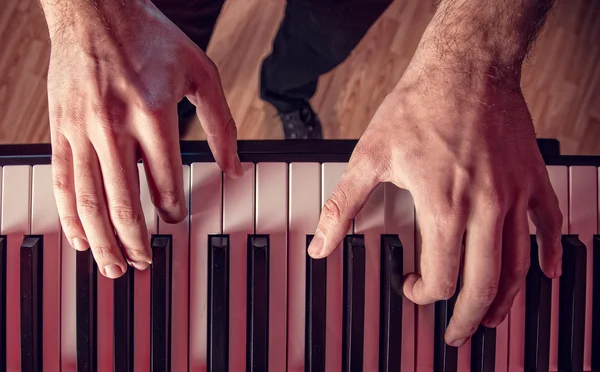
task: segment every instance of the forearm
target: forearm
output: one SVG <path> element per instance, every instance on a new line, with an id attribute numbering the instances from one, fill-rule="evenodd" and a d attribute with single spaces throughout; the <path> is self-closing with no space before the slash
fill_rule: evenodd
<path id="1" fill-rule="evenodd" d="M 440 0 L 437 10 L 425 33 L 421 42 L 421 48 L 434 55 L 439 60 L 454 68 L 462 68 L 468 70 L 482 66 L 486 69 L 492 68 L 496 69 L 497 78 L 501 78 L 508 74 L 520 74 L 521 66 L 545 21 L 547 15 L 555 0 Z"/>

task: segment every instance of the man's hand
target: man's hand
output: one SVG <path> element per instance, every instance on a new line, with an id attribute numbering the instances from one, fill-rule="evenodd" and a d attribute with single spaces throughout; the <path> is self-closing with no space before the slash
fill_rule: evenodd
<path id="1" fill-rule="evenodd" d="M 351 223 L 378 182 L 390 182 L 410 192 L 414 200 L 422 241 L 420 272 L 406 275 L 403 286 L 404 294 L 416 304 L 426 304 L 450 298 L 454 294 L 461 264 L 463 282 L 445 338 L 448 344 L 459 347 L 474 333 L 480 323 L 494 328 L 505 318 L 525 278 L 530 262 L 528 211 L 537 230 L 542 271 L 553 279 L 561 274 L 562 249 L 560 242 L 562 216 L 536 141 L 533 124 L 520 88 L 520 67 L 532 34 L 526 27 L 538 21 L 540 2 L 503 0 L 478 6 L 479 0 L 461 0 L 442 3 L 407 70 L 393 91 L 386 97 L 357 145 L 346 170 L 336 189 L 324 206 L 316 235 L 309 249 L 310 255 L 317 258 L 329 255 L 341 242 Z"/>
<path id="2" fill-rule="evenodd" d="M 169 223 L 181 221 L 187 213 L 184 197 L 176 105 L 186 95 L 195 106 L 218 164 L 231 176 L 241 173 L 241 165 L 237 156 L 236 129 L 223 93 L 217 69 L 205 54 L 149 1 L 137 0 L 112 1 L 66 0 L 42 0 L 51 38 L 51 53 L 48 77 L 48 94 L 51 132 L 54 189 L 60 218 L 65 234 L 72 246 L 79 250 L 91 249 L 102 274 L 111 278 L 120 277 L 127 269 L 126 260 L 137 269 L 146 269 L 152 259 L 148 236 L 140 203 L 137 161 L 143 159 L 153 202 L 161 219 Z"/>

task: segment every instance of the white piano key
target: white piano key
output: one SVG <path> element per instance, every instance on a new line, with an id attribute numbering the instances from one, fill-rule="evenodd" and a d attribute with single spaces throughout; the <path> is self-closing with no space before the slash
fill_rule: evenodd
<path id="1" fill-rule="evenodd" d="M 6 371 L 20 371 L 20 257 L 20 248 L 24 235 L 30 234 L 30 218 L 31 166 L 4 166 L 2 181 L 2 212 L 0 234 L 7 236 L 6 297 Z"/>
<path id="2" fill-rule="evenodd" d="M 390 183 L 384 184 L 385 200 L 385 234 L 398 234 L 403 246 L 403 274 L 415 271 L 415 219 L 414 202 L 411 195 L 407 190 L 401 189 Z M 416 309 L 415 304 L 403 296 L 402 311 L 402 334 L 401 357 L 401 371 L 415 371 L 416 319 Z"/>
<path id="3" fill-rule="evenodd" d="M 560 209 L 563 215 L 563 224 L 561 234 L 568 234 L 569 209 L 568 208 L 568 170 L 566 166 L 547 166 L 549 176 L 553 189 L 557 196 Z M 550 361 L 549 366 L 550 370 L 554 371 L 558 370 L 558 347 L 559 293 L 559 278 L 552 280 L 552 295 L 551 318 L 550 349 Z"/>
<path id="4" fill-rule="evenodd" d="M 193 163 L 191 167 L 190 238 L 190 371 L 199 371 L 207 369 L 207 330 L 208 312 L 207 308 L 208 258 L 208 234 L 222 234 L 222 171 L 216 163 Z"/>
<path id="5" fill-rule="evenodd" d="M 578 234 L 581 241 L 586 247 L 587 252 L 586 289 L 586 297 L 585 312 L 586 316 L 585 325 L 584 348 L 584 370 L 591 370 L 591 360 L 592 350 L 591 345 L 592 337 L 592 305 L 593 283 L 593 236 L 597 230 L 597 179 L 598 175 L 596 167 L 592 166 L 574 166 L 569 168 L 569 192 L 570 192 L 568 225 L 570 234 Z"/>
<path id="6" fill-rule="evenodd" d="M 77 365 L 77 344 L 76 313 L 76 251 L 70 244 L 64 233 L 61 233 L 61 294 L 60 299 L 61 303 L 60 314 L 60 327 L 61 369 L 62 372 L 75 372 Z"/>
<path id="7" fill-rule="evenodd" d="M 496 341 L 495 364 L 495 372 L 508 372 L 508 358 L 509 326 L 509 319 L 507 316 L 496 328 Z"/>
<path id="8" fill-rule="evenodd" d="M 254 233 L 254 190 L 255 168 L 253 163 L 243 163 L 244 175 L 238 179 L 229 178 L 224 174 L 223 183 L 223 233 L 229 235 L 230 247 L 230 287 L 229 320 L 229 368 L 233 371 L 241 371 L 246 369 L 246 337 L 247 259 L 247 236 Z"/>
<path id="9" fill-rule="evenodd" d="M 134 315 L 133 319 L 134 325 L 134 372 L 145 372 L 150 370 L 150 315 L 150 298 L 151 294 L 150 281 L 150 275 L 151 269 L 149 268 L 143 271 L 135 270 L 134 279 Z M 140 191 L 140 199 L 145 221 L 149 236 L 149 241 L 152 234 L 156 234 L 158 218 L 153 204 L 152 203 L 147 179 L 143 164 L 138 164 L 138 168 Z"/>
<path id="10" fill-rule="evenodd" d="M 256 167 L 256 234 L 268 234 L 270 243 L 269 274 L 269 364 L 268 371 L 273 372 L 285 371 L 286 367 L 287 311 L 287 265 L 288 261 L 287 242 L 288 194 L 288 165 L 284 163 L 259 163 Z"/>
<path id="11" fill-rule="evenodd" d="M 316 163 L 293 163 L 289 165 L 290 207 L 289 213 L 288 288 L 288 372 L 303 372 L 305 357 L 305 325 L 306 263 L 307 250 L 306 243 L 306 235 L 314 233 L 318 224 L 321 207 L 320 194 L 320 165 Z"/>
<path id="12" fill-rule="evenodd" d="M 33 166 L 32 197 L 31 233 L 35 235 L 43 235 L 43 322 L 42 343 L 43 365 L 45 370 L 60 371 L 60 342 L 61 338 L 60 325 L 60 299 L 61 295 L 60 286 L 61 231 L 58 213 L 52 187 L 52 166 L 48 165 L 37 165 Z"/>
<path id="13" fill-rule="evenodd" d="M 434 349 L 433 346 L 434 344 L 435 304 L 429 304 L 425 305 L 421 305 L 417 307 L 417 324 L 416 338 L 417 342 L 416 349 L 416 371 L 429 371 L 433 370 Z M 415 223 L 417 232 L 415 242 L 415 268 L 420 274 L 420 260 L 422 245 L 422 241 L 419 224 L 418 215 L 415 215 Z"/>
<path id="14" fill-rule="evenodd" d="M 169 224 L 159 219 L 158 224 L 158 230 L 159 234 L 168 234 L 172 235 L 172 282 L 171 294 L 172 298 L 171 319 L 171 369 L 173 372 L 188 371 L 188 308 L 189 301 L 188 294 L 189 272 L 189 213 L 184 220 L 175 224 Z M 189 211 L 190 173 L 190 167 L 187 165 L 183 165 L 183 184 L 186 202 Z"/>
<path id="15" fill-rule="evenodd" d="M 365 289 L 363 365 L 363 370 L 368 371 L 377 371 L 379 364 L 379 333 L 380 327 L 379 323 L 380 313 L 380 270 L 381 236 L 385 232 L 384 219 L 385 213 L 384 208 L 385 204 L 384 197 L 384 184 L 379 184 L 373 191 L 363 208 L 358 214 L 355 219 L 355 234 L 364 234 L 365 250 Z"/>
<path id="16" fill-rule="evenodd" d="M 99 268 L 96 268 L 97 272 L 97 300 L 96 304 L 97 324 L 97 372 L 112 372 L 113 368 L 114 355 L 113 351 L 114 339 L 114 297 L 113 286 L 114 280 L 106 277 L 100 273 Z M 127 270 L 133 270 L 129 266 Z"/>
<path id="17" fill-rule="evenodd" d="M 335 251 L 327 257 L 327 289 L 326 320 L 326 366 L 327 370 L 338 371 L 342 370 L 342 319 L 343 285 L 342 281 L 343 275 L 343 242 Z M 322 185 L 321 196 L 321 207 L 326 202 L 337 185 L 348 163 L 323 163 L 322 168 L 321 181 Z M 351 225 L 349 233 L 352 233 L 353 228 Z"/>

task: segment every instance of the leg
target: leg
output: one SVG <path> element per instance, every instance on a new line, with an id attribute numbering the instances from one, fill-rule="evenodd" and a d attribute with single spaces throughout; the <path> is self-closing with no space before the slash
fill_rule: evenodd
<path id="1" fill-rule="evenodd" d="M 312 111 L 308 102 L 315 92 L 319 76 L 329 71 L 344 61 L 372 25 L 391 3 L 393 0 L 288 0 L 283 21 L 274 40 L 272 53 L 263 62 L 261 73 L 260 90 L 261 98 L 270 103 L 282 114 L 292 114 L 304 110 Z"/>
<path id="2" fill-rule="evenodd" d="M 212 35 L 217 19 L 223 6 L 224 0 L 153 0 L 154 4 L 198 46 L 205 51 Z M 188 128 L 189 119 L 195 112 L 195 107 L 185 97 L 178 103 L 179 131 L 181 136 L 185 135 Z"/>

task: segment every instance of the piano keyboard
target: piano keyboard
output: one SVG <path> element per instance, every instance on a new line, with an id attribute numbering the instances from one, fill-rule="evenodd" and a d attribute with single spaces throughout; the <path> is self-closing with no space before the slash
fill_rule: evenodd
<path id="1" fill-rule="evenodd" d="M 352 225 L 344 242 L 328 259 L 312 260 L 306 252 L 323 206 L 343 172 L 356 141 L 240 141 L 239 152 L 245 170 L 243 178 L 233 180 L 223 175 L 214 161 L 205 142 L 182 143 L 183 173 L 189 216 L 177 225 L 160 222 L 152 206 L 143 167 L 139 166 L 141 201 L 154 255 L 151 269 L 141 272 L 129 268 L 125 275 L 114 281 L 101 276 L 89 251 L 75 252 L 62 233 L 52 191 L 49 145 L 0 145 L 1 182 L 0 227 L 0 372 L 33 371 L 265 371 L 274 372 L 287 371 L 588 371 L 600 369 L 600 254 L 592 254 L 600 248 L 599 192 L 600 157 L 558 156 L 556 141 L 538 141 L 563 215 L 563 275 L 554 281 L 545 277 L 539 268 L 533 225 L 531 229 L 531 268 L 508 316 L 496 329 L 479 328 L 470 341 L 458 349 L 444 344 L 443 336 L 457 298 L 417 307 L 401 295 L 402 275 L 418 268 L 420 251 L 417 219 L 410 194 L 390 184 L 379 185 Z"/>

